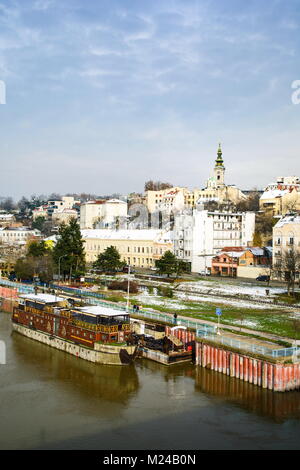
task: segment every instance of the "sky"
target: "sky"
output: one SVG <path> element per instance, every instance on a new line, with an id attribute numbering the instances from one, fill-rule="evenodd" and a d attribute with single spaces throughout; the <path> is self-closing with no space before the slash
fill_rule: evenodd
<path id="1" fill-rule="evenodd" d="M 242 189 L 262 188 L 280 176 L 300 176 L 300 105 L 292 102 L 292 83 L 300 78 L 300 0 L 190 0 L 0 0 L 0 83 L 6 87 L 6 104 L 0 104 L 0 197 L 11 196 L 16 200 L 23 195 L 83 192 L 102 194 L 142 192 L 146 180 L 153 179 L 191 188 L 202 188 L 212 172 L 219 142 L 221 142 L 226 170 L 225 181 Z"/>

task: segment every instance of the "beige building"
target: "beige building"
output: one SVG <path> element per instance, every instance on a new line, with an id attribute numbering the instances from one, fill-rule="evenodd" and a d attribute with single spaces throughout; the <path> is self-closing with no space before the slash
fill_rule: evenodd
<path id="1" fill-rule="evenodd" d="M 69 223 L 71 219 L 77 219 L 78 217 L 78 213 L 76 210 L 72 209 L 62 209 L 64 210 L 57 211 L 53 213 L 52 218 L 52 219 L 55 223 L 60 224 L 64 223 L 67 224 Z"/>
<path id="2" fill-rule="evenodd" d="M 155 260 L 160 258 L 166 251 L 171 250 L 173 246 L 170 232 L 165 232 L 161 230 L 121 230 L 97 229 L 95 230 L 81 230 L 82 236 L 85 242 L 85 250 L 87 262 L 94 262 L 100 253 L 104 252 L 108 247 L 112 246 L 116 248 L 120 254 L 122 260 L 134 267 L 150 268 L 155 266 Z"/>
<path id="3" fill-rule="evenodd" d="M 117 218 L 127 217 L 127 203 L 121 200 L 117 199 L 112 199 L 108 200 L 103 200 L 89 201 L 81 205 L 80 210 L 80 229 L 94 229 L 98 224 L 103 228 L 110 228 L 116 222 Z"/>
<path id="4" fill-rule="evenodd" d="M 2 212 L 0 212 L 0 227 L 5 227 L 9 226 L 13 223 L 15 222 L 15 218 L 13 214 L 9 214 Z"/>
<path id="5" fill-rule="evenodd" d="M 284 276 L 283 258 L 286 253 L 291 250 L 295 250 L 296 253 L 300 254 L 300 215 L 287 215 L 280 220 L 273 228 L 273 259 L 274 277 L 280 278 Z"/>
<path id="6" fill-rule="evenodd" d="M 189 208 L 193 209 L 198 204 L 213 201 L 224 203 L 231 202 L 235 204 L 246 197 L 241 191 L 233 185 L 225 185 L 225 170 L 221 147 L 219 146 L 212 176 L 207 180 L 206 187 L 202 189 L 198 189 L 190 190 L 185 187 L 175 187 L 159 191 L 147 191 L 146 198 L 147 207 L 150 213 L 161 211 L 174 212 Z"/>
<path id="7" fill-rule="evenodd" d="M 291 177 L 278 177 L 276 183 L 270 183 L 265 189 L 260 199 L 260 210 L 272 214 L 273 216 L 278 215 L 284 215 L 292 211 L 300 211 L 300 181 L 298 177 L 293 176 Z"/>
<path id="8" fill-rule="evenodd" d="M 155 191 L 146 191 L 146 202 L 148 210 L 151 213 L 157 212 L 161 211 L 169 213 L 179 211 L 184 209 L 185 203 L 185 193 L 188 191 L 187 188 L 179 187 L 174 187 L 166 189 Z"/>

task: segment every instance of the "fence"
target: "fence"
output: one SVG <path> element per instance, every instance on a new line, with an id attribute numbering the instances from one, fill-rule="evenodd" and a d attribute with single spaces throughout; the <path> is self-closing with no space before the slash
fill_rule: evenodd
<path id="1" fill-rule="evenodd" d="M 15 282 L 0 278 L 0 285 L 9 287 L 10 288 L 15 289 L 20 293 L 33 293 L 34 291 L 34 287 L 31 285 L 27 285 Z"/>
<path id="2" fill-rule="evenodd" d="M 232 347 L 236 349 L 240 349 L 266 356 L 277 357 L 300 356 L 300 348 L 296 347 L 273 349 L 265 347 L 244 341 L 235 340 L 232 338 L 216 335 L 216 327 L 186 319 L 174 319 L 173 315 L 168 315 L 149 311 L 142 309 L 137 311 L 129 306 L 128 312 L 140 317 L 155 320 L 166 323 L 172 323 L 178 326 L 184 326 L 187 328 L 196 330 L 196 337 L 209 339 L 220 344 Z M 95 292 L 53 284 L 49 288 L 57 289 L 77 295 L 85 297 L 85 302 L 92 305 L 98 305 L 107 306 L 116 310 L 123 311 L 127 310 L 126 305 L 120 305 L 107 301 L 99 300 L 105 298 L 104 295 Z M 0 285 L 5 285 L 16 289 L 21 293 L 30 293 L 34 292 L 34 287 L 3 279 L 0 279 Z"/>
<path id="3" fill-rule="evenodd" d="M 82 290 L 83 289 L 74 288 L 66 286 L 56 285 L 54 284 L 49 286 L 50 289 L 57 289 L 61 290 L 65 292 L 69 292 L 69 293 L 81 296 L 90 297 L 101 298 L 102 300 L 105 296 L 102 294 L 90 291 Z"/>
<path id="4" fill-rule="evenodd" d="M 275 358 L 277 357 L 300 356 L 300 348 L 296 347 L 283 348 L 277 349 L 268 348 L 261 345 L 256 344 L 245 341 L 236 340 L 232 338 L 220 335 L 215 335 L 210 332 L 203 329 L 197 329 L 196 333 L 196 337 L 200 338 L 204 338 L 220 344 L 228 346 L 237 349 L 241 350 L 245 350 L 253 353 L 271 357 Z"/>

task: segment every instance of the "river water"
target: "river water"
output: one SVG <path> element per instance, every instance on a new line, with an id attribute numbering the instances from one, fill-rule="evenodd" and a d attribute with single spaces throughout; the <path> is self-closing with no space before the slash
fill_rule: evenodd
<path id="1" fill-rule="evenodd" d="M 146 360 L 138 360 L 134 365 L 119 367 L 95 365 L 11 332 L 10 314 L 0 313 L 0 339 L 6 343 L 7 364 L 0 366 L 0 449 L 97 449 L 102 450 L 175 449 L 300 449 L 300 392 L 274 393 L 215 372 L 196 367 L 190 364 L 166 367 Z"/>

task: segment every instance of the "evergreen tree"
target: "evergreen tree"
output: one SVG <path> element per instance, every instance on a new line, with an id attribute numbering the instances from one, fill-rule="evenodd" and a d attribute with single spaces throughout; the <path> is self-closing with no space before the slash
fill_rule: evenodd
<path id="1" fill-rule="evenodd" d="M 61 275 L 70 277 L 74 276 L 76 277 L 85 274 L 85 263 L 84 242 L 81 236 L 80 227 L 75 219 L 71 219 L 69 224 L 61 224 L 59 230 L 57 243 L 53 250 L 53 259 Z"/>
<path id="2" fill-rule="evenodd" d="M 44 225 L 46 220 L 44 216 L 38 216 L 32 223 L 32 228 L 34 229 L 41 230 L 39 231 L 43 232 Z"/>
<path id="3" fill-rule="evenodd" d="M 188 267 L 188 263 L 184 261 L 177 258 L 176 257 L 171 251 L 166 251 L 164 255 L 158 260 L 156 262 L 156 267 L 157 267 L 160 274 L 167 274 L 168 277 L 172 274 L 178 275 L 183 272 L 187 272 L 189 271 Z"/>
<path id="4" fill-rule="evenodd" d="M 121 261 L 120 253 L 119 253 L 117 249 L 112 246 L 109 246 L 103 253 L 99 254 L 97 259 L 93 265 L 94 267 L 95 268 L 101 271 L 105 271 L 107 272 L 112 271 L 116 271 L 120 269 L 124 266 L 125 266 L 125 263 Z"/>
<path id="5" fill-rule="evenodd" d="M 31 242 L 28 248 L 27 254 L 28 256 L 39 257 L 43 256 L 48 253 L 46 252 L 48 251 L 44 240 L 40 241 L 41 242 L 33 241 Z"/>

